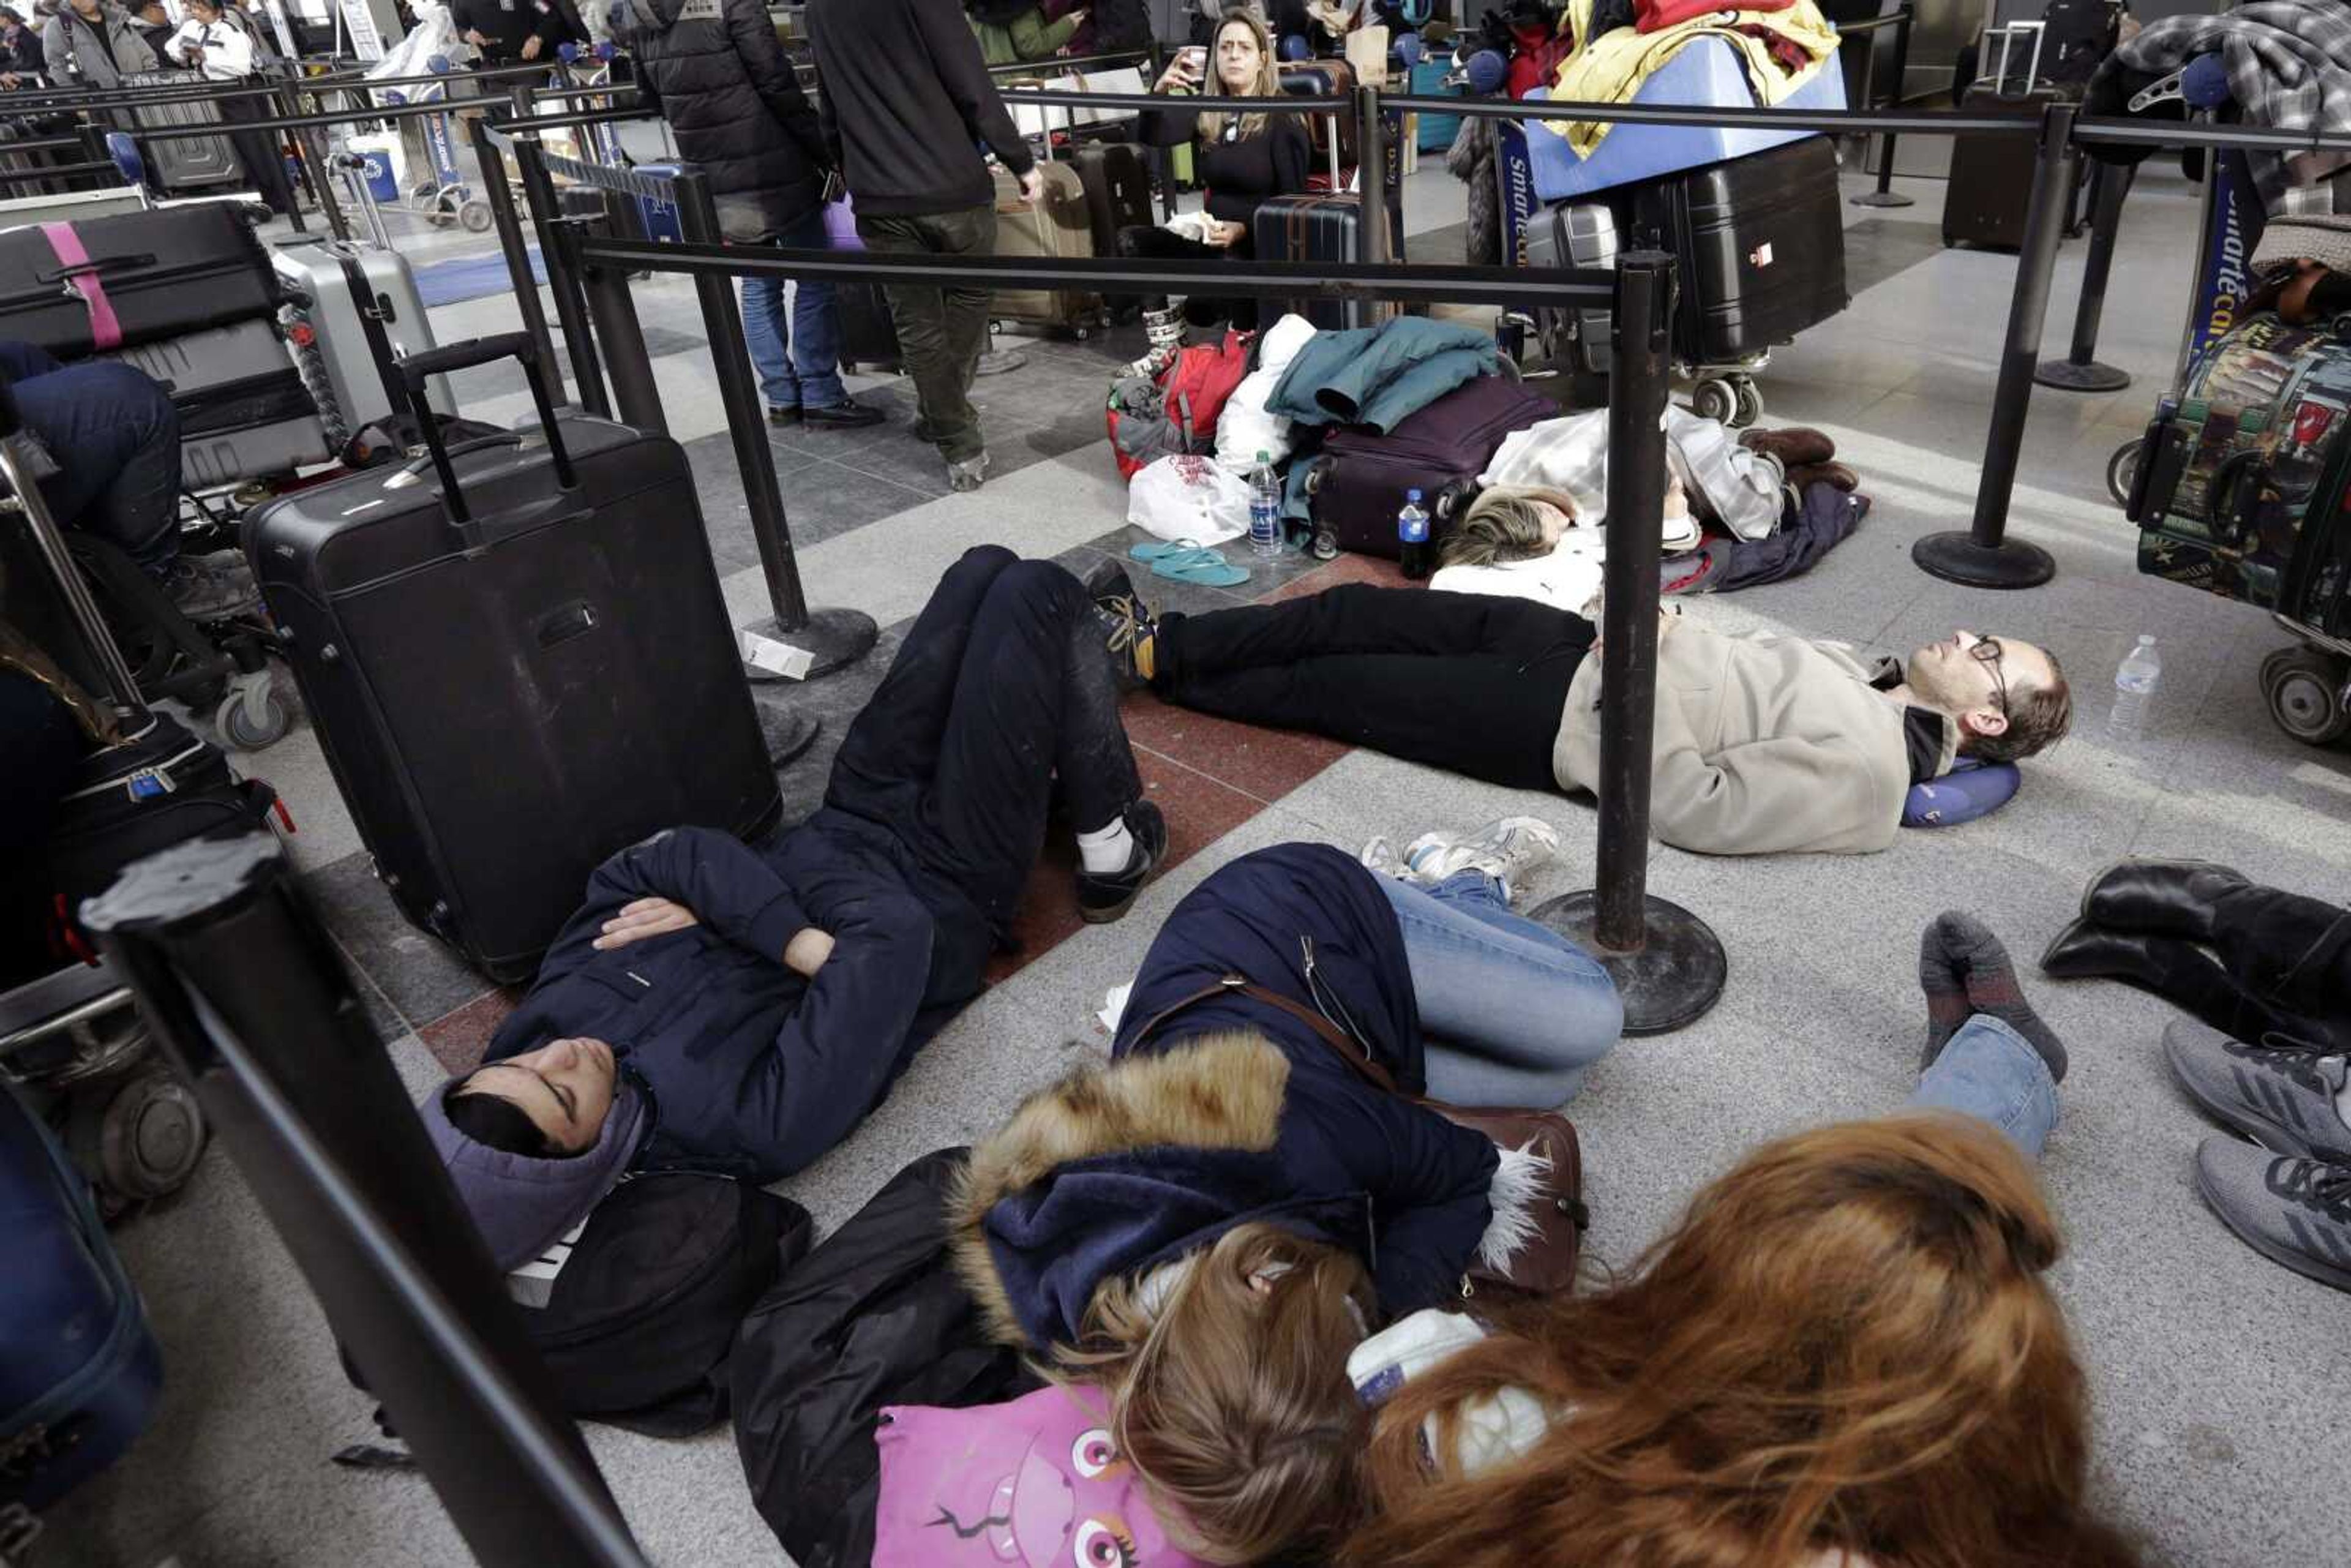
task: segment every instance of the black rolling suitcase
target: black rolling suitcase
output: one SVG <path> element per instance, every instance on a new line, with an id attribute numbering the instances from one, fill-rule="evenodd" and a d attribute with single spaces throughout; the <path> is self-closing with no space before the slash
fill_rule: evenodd
<path id="1" fill-rule="evenodd" d="M 1631 227 L 1640 243 L 1655 244 L 1679 261 L 1680 297 L 1675 321 L 1675 356 L 1691 364 L 1732 364 L 1793 340 L 1799 332 L 1843 310 L 1847 305 L 1843 220 L 1834 143 L 1825 136 L 1812 136 L 1782 146 L 1665 178 L 1635 193 Z"/>
<path id="2" fill-rule="evenodd" d="M 1119 231 L 1131 226 L 1150 226 L 1155 223 L 1150 170 L 1143 149 L 1131 143 L 1086 142 L 1076 147 L 1071 160 L 1079 175 L 1091 217 L 1096 256 L 1117 256 Z"/>
<path id="3" fill-rule="evenodd" d="M 279 498 L 247 514 L 243 538 L 330 767 L 377 870 L 403 914 L 500 982 L 528 977 L 603 858 L 663 828 L 689 823 L 755 835 L 774 821 L 780 799 L 704 536 L 695 484 L 676 442 L 589 416 L 555 419 L 528 339 L 518 332 L 451 346 L 404 360 L 408 382 L 511 356 L 524 362 L 545 434 L 502 434 L 448 445 L 427 425 L 428 457 Z"/>
<path id="4" fill-rule="evenodd" d="M 0 336 L 28 341 L 63 360 L 275 316 L 281 295 L 272 265 L 244 210 L 235 203 L 204 203 L 0 231 Z"/>
<path id="5" fill-rule="evenodd" d="M 1356 195 L 1314 193 L 1268 198 L 1252 214 L 1251 234 L 1254 255 L 1258 260 L 1350 263 L 1359 259 L 1360 200 Z M 1319 329 L 1355 329 L 1387 318 L 1395 308 L 1384 303 L 1319 299 L 1269 302 L 1280 309 L 1304 315 Z M 1391 205 L 1392 243 L 1397 240 L 1401 225 L 1400 205 Z"/>
<path id="6" fill-rule="evenodd" d="M 2015 251 L 2022 246 L 2037 155 L 2037 136 L 2022 134 L 1961 136 L 1954 140 L 1942 221 L 1942 243 Z M 2043 109 L 2060 96 L 2056 90 L 2043 87 L 2015 93 L 2003 93 L 1988 85 L 1970 87 L 1961 99 L 1962 113 L 2011 116 L 2036 124 Z"/>

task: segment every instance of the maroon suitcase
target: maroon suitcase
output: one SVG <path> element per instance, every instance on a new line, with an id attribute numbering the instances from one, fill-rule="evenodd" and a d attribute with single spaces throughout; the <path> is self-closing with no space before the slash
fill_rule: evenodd
<path id="1" fill-rule="evenodd" d="M 1477 479 L 1507 435 L 1560 413 L 1554 402 L 1509 377 L 1489 375 L 1466 383 L 1409 415 L 1384 435 L 1352 426 L 1328 435 L 1308 476 L 1308 497 L 1318 543 L 1327 538 L 1342 549 L 1394 559 L 1399 554 L 1395 518 L 1410 489 L 1419 489 L 1431 519 L 1431 542 L 1442 538 L 1473 497 Z"/>

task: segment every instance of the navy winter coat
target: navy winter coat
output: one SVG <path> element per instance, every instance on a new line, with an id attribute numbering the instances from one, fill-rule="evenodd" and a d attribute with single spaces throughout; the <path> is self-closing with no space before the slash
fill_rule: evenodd
<path id="1" fill-rule="evenodd" d="M 497 1061 L 565 1036 L 596 1037 L 611 1044 L 653 1098 L 654 1128 L 638 1157 L 640 1166 L 708 1168 L 766 1183 L 793 1173 L 838 1144 L 885 1094 L 914 1053 L 979 987 L 990 941 L 984 921 L 961 895 L 920 871 L 884 830 L 826 808 L 763 856 L 721 831 L 673 829 L 612 856 L 592 875 L 585 902 L 550 948 L 529 995 L 496 1032 L 484 1060 Z M 688 905 L 700 925 L 604 953 L 591 946 L 603 922 L 632 900 L 656 894 Z M 810 925 L 831 935 L 835 946 L 811 981 L 785 967 L 780 957 L 791 936 Z"/>
<path id="2" fill-rule="evenodd" d="M 629 0 L 614 12 L 635 58 L 640 98 L 661 110 L 675 135 L 680 156 L 707 176 L 726 238 L 739 241 L 771 240 L 820 205 L 824 173 L 831 164 L 817 114 L 801 90 L 795 70 L 760 0 Z"/>
<path id="3" fill-rule="evenodd" d="M 1095 1288 L 1107 1278 L 1142 1273 L 1193 1251 L 1241 1223 L 1262 1219 L 1358 1253 L 1371 1271 L 1383 1309 L 1398 1315 L 1451 1299 L 1490 1220 L 1489 1189 L 1499 1158 L 1489 1139 L 1364 1082 L 1309 1026 L 1280 1009 L 1234 994 L 1191 1005 L 1138 1044 L 1136 1036 L 1170 1005 L 1234 973 L 1313 1009 L 1317 989 L 1408 1091 L 1423 1084 L 1423 1044 L 1399 925 L 1373 873 L 1330 846 L 1285 843 L 1241 858 L 1215 872 L 1169 915 L 1135 979 L 1108 1069 L 1087 1069 L 1029 1100 L 1004 1130 L 977 1148 L 948 1216 L 959 1269 L 1002 1336 L 1035 1345 L 1075 1343 Z M 1319 981 L 1307 982 L 1308 943 Z"/>

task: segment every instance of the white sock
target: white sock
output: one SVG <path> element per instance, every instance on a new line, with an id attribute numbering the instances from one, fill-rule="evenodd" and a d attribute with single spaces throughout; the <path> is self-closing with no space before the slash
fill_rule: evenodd
<path id="1" fill-rule="evenodd" d="M 1123 814 L 1096 831 L 1078 832 L 1076 839 L 1083 869 L 1090 873 L 1107 875 L 1125 871 L 1130 862 L 1134 843 Z"/>

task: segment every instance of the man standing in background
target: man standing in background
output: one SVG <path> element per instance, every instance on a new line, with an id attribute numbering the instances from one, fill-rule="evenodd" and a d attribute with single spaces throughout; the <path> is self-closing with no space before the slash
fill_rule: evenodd
<path id="1" fill-rule="evenodd" d="M 561 44 L 584 41 L 583 31 L 574 26 L 561 0 L 451 0 L 451 16 L 465 40 L 479 49 L 484 65 L 503 66 L 545 59 L 552 63 Z"/>
<path id="2" fill-rule="evenodd" d="M 814 0 L 807 21 L 823 88 L 822 125 L 855 202 L 859 235 L 871 252 L 964 256 L 993 255 L 997 239 L 993 178 L 976 146 L 985 144 L 1019 180 L 1023 199 L 1034 204 L 1044 187 L 1031 154 L 996 90 L 957 0 Z M 891 285 L 886 289 L 906 369 L 915 384 L 921 412 L 915 434 L 938 446 L 954 490 L 976 490 L 985 480 L 988 460 L 969 391 L 987 340 L 990 291 L 983 287 L 947 288 Z"/>

